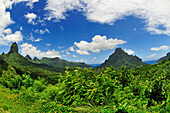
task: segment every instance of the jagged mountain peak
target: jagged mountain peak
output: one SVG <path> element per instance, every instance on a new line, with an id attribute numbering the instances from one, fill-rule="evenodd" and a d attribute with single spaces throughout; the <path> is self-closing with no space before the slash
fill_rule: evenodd
<path id="1" fill-rule="evenodd" d="M 18 53 L 18 45 L 15 41 L 14 43 L 12 43 L 10 50 L 8 53 L 8 54 L 17 53 Z"/>
<path id="2" fill-rule="evenodd" d="M 35 58 L 34 56 L 33 61 L 41 61 L 36 57 Z"/>
<path id="3" fill-rule="evenodd" d="M 123 66 L 121 65 L 124 65 L 129 68 L 132 68 L 144 65 L 144 64 L 140 58 L 136 56 L 130 55 L 129 55 L 120 48 L 116 48 L 115 52 L 111 55 L 109 56 L 108 60 L 106 60 L 100 67 L 99 65 L 99 69 L 101 67 L 108 67 L 112 66 L 116 68 L 119 68 Z"/>
<path id="4" fill-rule="evenodd" d="M 28 54 L 24 57 L 27 58 L 28 60 L 32 60 L 32 59 Z"/>

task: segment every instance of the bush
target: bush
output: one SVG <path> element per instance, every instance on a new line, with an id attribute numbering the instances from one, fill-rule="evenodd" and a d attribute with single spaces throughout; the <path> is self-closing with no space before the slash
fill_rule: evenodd
<path id="1" fill-rule="evenodd" d="M 21 85 L 22 81 L 21 77 L 19 77 L 21 76 L 17 74 L 15 70 L 12 66 L 8 66 L 7 71 L 3 71 L 2 76 L 0 79 L 0 83 L 7 87 L 7 88 L 14 89 L 19 89 Z"/>

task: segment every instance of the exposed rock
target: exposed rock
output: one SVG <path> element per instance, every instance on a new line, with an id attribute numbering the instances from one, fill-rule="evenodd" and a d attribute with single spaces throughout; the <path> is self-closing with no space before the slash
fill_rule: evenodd
<path id="1" fill-rule="evenodd" d="M 9 50 L 8 54 L 17 53 L 18 53 L 18 46 L 16 42 L 15 42 L 11 45 L 10 52 Z"/>

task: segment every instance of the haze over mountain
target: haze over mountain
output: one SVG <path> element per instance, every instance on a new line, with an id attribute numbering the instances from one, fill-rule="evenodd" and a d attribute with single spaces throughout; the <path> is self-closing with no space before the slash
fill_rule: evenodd
<path id="1" fill-rule="evenodd" d="M 161 58 L 157 61 L 155 62 L 158 63 L 165 59 L 166 59 L 167 61 L 170 56 L 170 52 L 168 52 L 167 55 Z"/>
<path id="2" fill-rule="evenodd" d="M 123 65 L 127 67 L 128 68 L 133 68 L 145 65 L 146 64 L 141 61 L 143 60 L 139 58 L 139 57 L 131 55 L 129 55 L 120 48 L 116 48 L 115 52 L 111 55 L 110 56 L 107 61 L 106 59 L 105 62 L 99 66 L 97 67 L 99 68 L 104 67 L 108 67 L 112 66 L 116 68 L 119 68 L 123 66 Z"/>

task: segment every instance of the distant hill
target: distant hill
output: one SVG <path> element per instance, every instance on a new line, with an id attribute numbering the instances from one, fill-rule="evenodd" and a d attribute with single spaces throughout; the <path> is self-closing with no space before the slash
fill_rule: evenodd
<path id="1" fill-rule="evenodd" d="M 81 62 L 71 62 L 58 58 L 59 57 L 54 58 L 50 58 L 44 57 L 40 60 L 39 59 L 35 57 L 33 60 L 33 62 L 41 64 L 47 64 L 54 67 L 59 68 L 61 68 L 66 69 L 64 68 L 68 66 L 72 68 L 78 67 L 82 67 L 82 68 L 86 67 L 90 67 L 92 66 Z"/>
<path id="2" fill-rule="evenodd" d="M 157 61 L 155 62 L 158 63 L 165 59 L 166 59 L 167 61 L 170 56 L 170 52 L 168 53 L 167 54 L 167 55 L 161 58 Z"/>
<path id="3" fill-rule="evenodd" d="M 146 64 L 141 61 L 143 60 L 139 58 L 139 57 L 131 55 L 129 55 L 120 48 L 116 48 L 115 52 L 109 57 L 109 59 L 104 62 L 104 63 L 97 67 L 97 68 L 108 67 L 112 66 L 116 68 L 118 68 L 122 67 L 122 65 L 126 66 L 128 68 L 134 68 L 139 67 L 144 65 Z"/>

